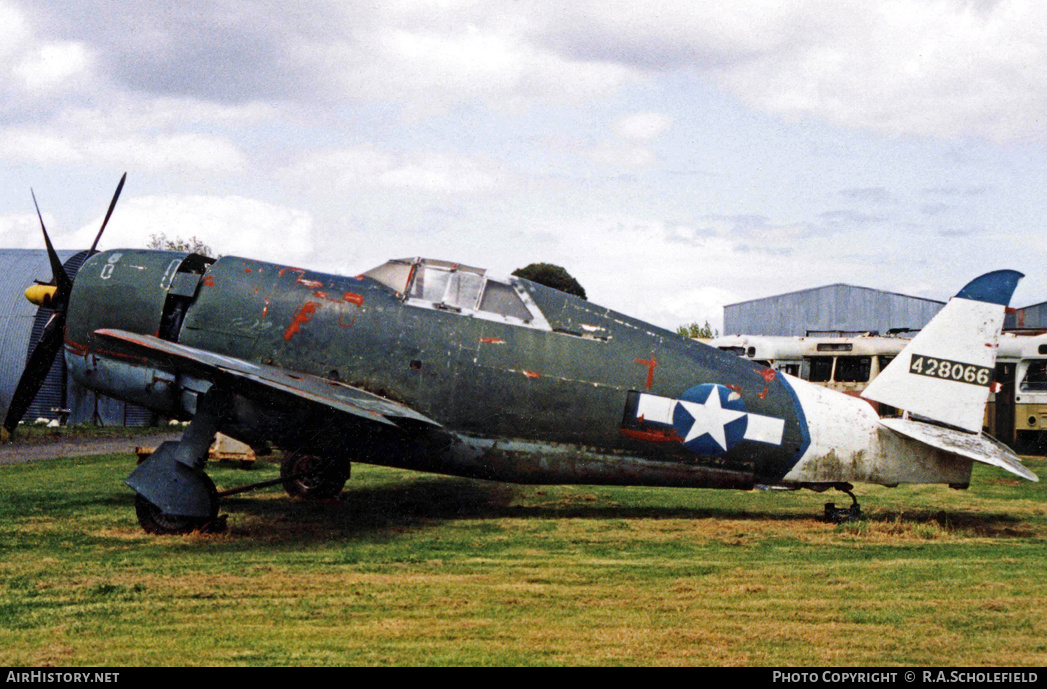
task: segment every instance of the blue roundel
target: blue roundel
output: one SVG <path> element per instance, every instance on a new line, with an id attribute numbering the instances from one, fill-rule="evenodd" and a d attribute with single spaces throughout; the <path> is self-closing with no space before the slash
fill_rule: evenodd
<path id="1" fill-rule="evenodd" d="M 722 385 L 710 384 L 701 384 L 688 389 L 679 399 L 673 413 L 673 427 L 682 439 L 685 447 L 699 455 L 711 456 L 724 453 L 743 439 L 748 423 L 748 415 L 743 400 L 739 394 Z"/>

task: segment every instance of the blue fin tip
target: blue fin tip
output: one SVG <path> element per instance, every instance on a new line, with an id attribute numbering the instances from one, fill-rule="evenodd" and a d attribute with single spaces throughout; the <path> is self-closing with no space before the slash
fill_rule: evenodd
<path id="1" fill-rule="evenodd" d="M 976 278 L 967 284 L 955 297 L 997 304 L 1007 307 L 1019 281 L 1024 275 L 1018 271 L 1010 270 L 999 270 L 988 273 Z"/>

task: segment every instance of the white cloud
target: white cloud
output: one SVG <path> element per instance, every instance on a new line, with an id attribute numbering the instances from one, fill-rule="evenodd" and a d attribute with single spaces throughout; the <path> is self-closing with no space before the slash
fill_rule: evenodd
<path id="1" fill-rule="evenodd" d="M 472 2 L 360 3 L 275 4 L 264 11 L 246 11 L 231 24 L 227 8 L 202 6 L 194 13 L 173 13 L 167 4 L 144 2 L 99 15 L 80 5 L 57 5 L 33 15 L 34 26 L 9 4 L 0 4 L 0 55 L 27 89 L 63 86 L 85 98 L 97 89 L 83 89 L 83 77 L 98 78 L 107 95 L 127 93 L 238 105 L 276 101 L 329 104 L 392 102 L 416 120 L 478 102 L 492 109 L 518 111 L 535 104 L 584 104 L 619 93 L 621 87 L 684 71 L 714 80 L 753 107 L 797 117 L 817 116 L 838 124 L 896 134 L 983 137 L 1000 141 L 1047 138 L 1047 61 L 1042 38 L 1047 31 L 1047 5 L 1029 0 L 969 1 L 760 0 L 744 3 L 699 3 L 669 0 L 652 5 L 621 0 L 579 0 L 558 5 L 536 2 L 492 5 Z M 636 141 L 659 135 L 668 122 L 636 117 L 618 124 L 621 136 Z"/>
<path id="2" fill-rule="evenodd" d="M 141 248 L 147 246 L 152 234 L 164 234 L 171 239 L 196 237 L 223 255 L 238 255 L 281 263 L 302 263 L 314 253 L 314 218 L 308 212 L 237 196 L 183 196 L 169 195 L 128 198 L 120 201 L 100 243 L 101 248 Z M 86 248 L 92 243 L 103 219 L 101 215 L 77 230 L 55 240 L 67 248 Z"/>
<path id="3" fill-rule="evenodd" d="M 14 67 L 13 73 L 22 80 L 24 88 L 33 91 L 44 91 L 51 90 L 66 83 L 88 71 L 90 58 L 84 43 L 73 41 L 48 43 L 26 55 L 19 64 Z"/>
<path id="4" fill-rule="evenodd" d="M 0 132 L 0 158 L 16 163 L 25 162 L 43 165 L 68 165 L 82 161 L 82 153 L 73 142 L 61 136 L 42 130 L 8 129 Z"/>
<path id="5" fill-rule="evenodd" d="M 0 216 L 0 245 L 6 248 L 39 249 L 43 248 L 43 241 L 38 217 L 32 213 L 23 213 L 4 216 Z M 54 218 L 48 214 L 43 214 L 45 225 L 50 228 L 54 228 Z"/>
<path id="6" fill-rule="evenodd" d="M 650 148 L 645 146 L 614 143 L 607 142 L 593 147 L 589 152 L 590 158 L 602 165 L 624 168 L 640 168 L 647 167 L 656 162 L 657 158 Z"/>
<path id="7" fill-rule="evenodd" d="M 637 81 L 637 69 L 607 61 L 576 59 L 530 41 L 521 32 L 505 25 L 437 27 L 444 30 L 407 29 L 391 24 L 354 34 L 353 40 L 342 40 L 310 46 L 301 52 L 318 70 L 331 63 L 345 66 L 332 74 L 321 97 L 340 94 L 343 98 L 399 102 L 410 117 L 419 118 L 442 113 L 456 106 L 478 102 L 499 110 L 517 110 L 538 102 L 576 104 L 612 94 L 622 85 Z"/>
<path id="8" fill-rule="evenodd" d="M 631 141 L 648 142 L 655 140 L 672 126 L 673 120 L 670 116 L 653 112 L 643 112 L 626 116 L 619 119 L 613 124 L 613 130 L 621 137 Z"/>
<path id="9" fill-rule="evenodd" d="M 970 3 L 946 2 L 913 3 L 893 1 L 839 7 L 817 23 L 821 35 L 807 34 L 804 41 L 745 62 L 727 66 L 717 73 L 722 82 L 753 106 L 794 115 L 817 115 L 846 126 L 869 128 L 890 133 L 944 136 L 979 136 L 1002 141 L 1022 139 L 1031 131 L 1041 139 L 1047 138 L 1047 123 L 1040 114 L 1047 108 L 1047 72 L 1041 38 L 1047 30 L 1047 8 L 1043 4 L 1006 0 L 981 11 Z"/>
<path id="10" fill-rule="evenodd" d="M 5 58 L 18 52 L 29 36 L 29 30 L 23 15 L 17 8 L 5 1 L 0 1 L 0 58 Z"/>
<path id="11" fill-rule="evenodd" d="M 1029 0 L 968 1 L 952 0 L 866 2 L 861 0 L 800 0 L 792 2 L 710 3 L 668 2 L 655 5 L 622 2 L 576 2 L 553 14 L 534 37 L 570 56 L 608 61 L 645 70 L 648 76 L 686 70 L 714 79 L 751 106 L 785 115 L 822 117 L 836 124 L 890 133 L 948 137 L 971 136 L 1006 142 L 1033 138 L 1047 142 L 1047 59 L 1042 40 L 1047 31 L 1047 5 Z"/>
<path id="12" fill-rule="evenodd" d="M 189 133 L 155 134 L 128 133 L 120 136 L 83 136 L 84 132 L 74 131 L 68 134 L 45 128 L 11 129 L 0 131 L 0 158 L 19 163 L 71 165 L 88 162 L 96 165 L 152 172 L 190 172 L 231 173 L 243 169 L 246 160 L 242 152 L 230 141 L 222 137 Z"/>
<path id="13" fill-rule="evenodd" d="M 408 155 L 396 155 L 373 146 L 359 146 L 333 150 L 317 151 L 304 156 L 282 173 L 285 178 L 304 186 L 313 186 L 319 180 L 343 190 L 353 190 L 363 187 L 379 187 L 393 189 L 402 189 L 439 194 L 484 194 L 499 191 L 508 183 L 510 176 L 500 165 L 492 161 L 461 155 L 430 152 L 421 152 Z"/>

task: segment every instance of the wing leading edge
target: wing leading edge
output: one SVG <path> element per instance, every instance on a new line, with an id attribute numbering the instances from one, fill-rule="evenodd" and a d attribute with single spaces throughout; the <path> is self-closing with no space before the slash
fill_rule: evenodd
<path id="1" fill-rule="evenodd" d="M 219 373 L 237 380 L 249 382 L 379 424 L 396 427 L 398 420 L 409 420 L 437 428 L 443 428 L 439 423 L 401 404 L 340 382 L 305 373 L 292 372 L 273 366 L 254 363 L 238 358 L 221 355 L 154 337 L 118 330 L 102 329 L 94 333 L 124 353 L 134 356 L 161 367 L 171 367 L 194 376 L 212 380 Z"/>

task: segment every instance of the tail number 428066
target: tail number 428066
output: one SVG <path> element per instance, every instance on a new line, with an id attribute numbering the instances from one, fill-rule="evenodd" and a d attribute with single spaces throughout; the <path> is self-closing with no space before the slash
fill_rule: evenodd
<path id="1" fill-rule="evenodd" d="M 931 377 L 983 386 L 989 386 L 992 376 L 992 369 L 987 367 L 913 354 L 910 366 L 910 373 Z"/>

